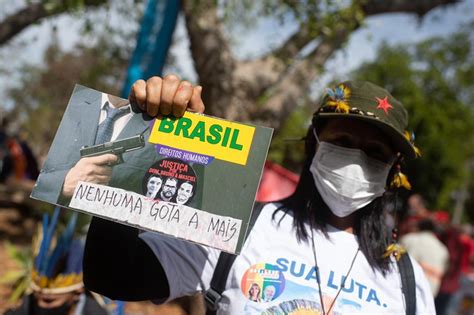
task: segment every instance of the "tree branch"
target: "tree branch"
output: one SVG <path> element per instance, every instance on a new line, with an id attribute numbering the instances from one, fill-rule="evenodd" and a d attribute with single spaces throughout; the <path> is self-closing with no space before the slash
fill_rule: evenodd
<path id="1" fill-rule="evenodd" d="M 326 39 L 322 42 L 304 59 L 295 62 L 289 70 L 272 90 L 271 95 L 267 101 L 262 106 L 254 107 L 254 111 L 251 112 L 251 117 L 258 117 L 258 123 L 274 128 L 277 132 L 293 110 L 295 106 L 302 103 L 307 96 L 307 92 L 310 84 L 322 71 L 325 63 L 332 55 L 334 51 L 340 48 L 343 43 L 347 40 L 350 30 L 340 32 L 335 36 Z"/>
<path id="2" fill-rule="evenodd" d="M 278 130 L 296 105 L 306 97 L 310 85 L 321 72 L 326 62 L 332 55 L 348 38 L 351 33 L 359 27 L 360 14 L 371 15 L 393 12 L 401 12 L 423 14 L 436 7 L 457 2 L 457 0 L 397 0 L 393 1 L 369 0 L 357 10 L 348 9 L 336 19 L 330 33 L 312 32 L 304 25 L 278 48 L 259 59 L 248 61 L 238 61 L 232 56 L 228 42 L 222 30 L 222 23 L 217 16 L 216 2 L 211 0 L 194 1 L 186 0 L 183 5 L 191 46 L 191 51 L 201 83 L 204 89 L 203 96 L 207 113 L 234 120 L 263 123 Z M 300 59 L 295 59 L 303 48 L 314 39 L 318 44 L 314 50 Z M 353 7 L 357 8 L 356 1 Z"/>
<path id="3" fill-rule="evenodd" d="M 285 61 L 296 56 L 301 50 L 304 47 L 313 39 L 315 34 L 311 34 L 311 33 L 307 24 L 302 24 L 300 29 L 287 39 L 283 45 L 279 47 L 279 48 L 272 52 L 272 55 L 276 57 Z"/>
<path id="4" fill-rule="evenodd" d="M 370 0 L 366 1 L 361 1 L 361 9 L 366 16 L 370 16 L 378 14 L 402 12 L 405 13 L 414 13 L 421 17 L 434 8 L 459 2 L 459 0 L 396 0 L 392 1 L 376 0 Z M 261 58 L 260 62 L 270 56 L 273 56 L 282 60 L 288 65 L 290 65 L 290 60 L 296 57 L 305 46 L 313 40 L 324 35 L 317 32 L 312 32 L 307 24 L 302 24 L 300 28 L 291 36 L 278 48 Z"/>
<path id="5" fill-rule="evenodd" d="M 293 59 L 293 63 L 282 61 L 280 67 L 276 67 L 277 62 L 268 55 L 259 60 L 253 61 L 254 65 L 260 64 L 258 69 L 270 69 L 265 77 L 269 80 L 259 80 L 260 84 L 256 84 L 262 94 L 269 95 L 265 103 L 258 107 L 249 107 L 250 112 L 239 119 L 249 120 L 273 127 L 277 131 L 284 122 L 296 104 L 305 98 L 311 82 L 321 73 L 325 63 L 332 55 L 347 39 L 350 33 L 358 28 L 359 24 L 354 15 L 342 23 L 352 26 L 336 30 L 337 35 L 331 35 L 332 39 L 322 34 L 316 38 L 311 36 L 305 27 L 288 38 L 287 42 L 271 53 L 276 57 L 282 57 L 289 60 Z M 458 2 L 458 0 L 450 0 L 428 1 L 420 0 L 416 1 L 408 0 L 385 1 L 379 0 L 368 0 L 362 8 L 366 16 L 392 12 L 414 13 L 422 16 L 434 8 L 440 6 Z M 306 44 L 315 39 L 322 41 L 304 60 L 294 60 L 296 56 Z M 264 61 L 274 66 L 262 66 Z M 247 63 L 246 69 L 256 68 Z M 262 82 L 268 83 L 264 87 Z"/>
<path id="6" fill-rule="evenodd" d="M 52 10 L 46 10 L 46 3 L 32 3 L 7 17 L 0 23 L 0 45 L 4 44 L 28 26 L 39 21 L 44 18 L 60 14 L 71 8 L 68 1 L 64 0 Z M 108 2 L 105 0 L 84 0 L 84 6 L 87 7 L 97 6 Z"/>
<path id="7" fill-rule="evenodd" d="M 395 0 L 391 1 L 377 0 L 369 0 L 361 4 L 364 13 L 368 16 L 385 13 L 414 13 L 421 17 L 433 9 L 440 6 L 445 6 L 450 4 L 454 4 L 460 2 L 459 0 Z"/>

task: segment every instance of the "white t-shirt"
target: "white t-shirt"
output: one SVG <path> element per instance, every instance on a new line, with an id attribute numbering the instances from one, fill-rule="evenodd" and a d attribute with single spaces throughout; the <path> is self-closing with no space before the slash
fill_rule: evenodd
<path id="1" fill-rule="evenodd" d="M 271 204 L 264 207 L 243 247 L 241 254 L 237 257 L 230 271 L 225 290 L 220 301 L 218 314 L 320 314 L 321 306 L 311 241 L 298 243 L 293 226 L 293 218 L 280 212 L 272 220 L 272 215 L 277 206 Z M 385 276 L 371 268 L 362 252 L 359 252 L 345 285 L 334 304 L 333 314 L 405 314 L 404 300 L 401 288 L 401 282 L 396 263 L 392 264 L 391 271 Z M 169 300 L 208 289 L 219 254 L 217 250 L 148 232 L 140 235 L 154 252 L 160 261 L 166 273 L 170 288 Z M 319 231 L 314 231 L 314 239 L 320 273 L 322 295 L 326 311 L 339 289 L 341 280 L 347 273 L 358 247 L 357 237 L 352 234 L 329 227 L 329 240 Z M 416 279 L 417 314 L 435 314 L 434 304 L 429 285 L 417 263 L 412 260 Z M 254 293 L 253 299 L 250 293 Z"/>

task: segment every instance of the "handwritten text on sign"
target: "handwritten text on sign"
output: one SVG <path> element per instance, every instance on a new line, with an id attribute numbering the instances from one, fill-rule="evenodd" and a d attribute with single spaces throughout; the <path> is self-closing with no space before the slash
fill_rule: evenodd
<path id="1" fill-rule="evenodd" d="M 79 182 L 69 206 L 92 214 L 108 218 L 142 228 L 163 233 L 209 246 L 232 253 L 235 251 L 241 227 L 241 220 L 213 214 L 186 206 L 151 199 L 136 193 L 117 188 L 84 182 Z"/>
<path id="2" fill-rule="evenodd" d="M 243 124 L 228 121 L 208 116 L 185 112 L 184 116 L 180 118 L 170 117 L 157 118 L 153 126 L 149 141 L 155 144 L 159 144 L 205 155 L 221 160 L 242 165 L 246 165 L 250 149 L 255 131 L 255 127 Z"/>

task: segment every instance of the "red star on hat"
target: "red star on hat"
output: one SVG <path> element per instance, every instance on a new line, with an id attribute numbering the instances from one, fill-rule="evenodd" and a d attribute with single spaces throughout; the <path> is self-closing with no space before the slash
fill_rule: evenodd
<path id="1" fill-rule="evenodd" d="M 379 103 L 378 104 L 377 109 L 381 109 L 384 110 L 385 113 L 388 114 L 388 110 L 393 108 L 393 106 L 392 105 L 388 103 L 388 96 L 387 96 L 383 99 L 381 99 L 377 97 L 376 98 Z"/>

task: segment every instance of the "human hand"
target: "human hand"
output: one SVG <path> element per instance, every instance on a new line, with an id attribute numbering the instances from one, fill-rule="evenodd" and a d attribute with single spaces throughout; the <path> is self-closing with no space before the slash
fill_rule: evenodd
<path id="1" fill-rule="evenodd" d="M 136 103 L 142 111 L 146 111 L 150 116 L 154 117 L 160 114 L 165 115 L 173 114 L 176 117 L 181 117 L 186 110 L 198 113 L 203 113 L 205 108 L 204 104 L 201 98 L 202 86 L 193 86 L 190 82 L 183 80 L 182 82 L 179 77 L 170 73 L 163 78 L 156 76 L 152 77 L 145 82 L 144 80 L 138 80 L 133 85 L 129 97 L 130 103 Z"/>
<path id="2" fill-rule="evenodd" d="M 98 156 L 81 158 L 74 167 L 70 169 L 65 178 L 63 186 L 62 195 L 66 197 L 72 197 L 76 186 L 80 180 L 91 183 L 107 185 L 112 175 L 112 165 L 117 161 L 118 157 L 113 154 L 105 154 Z"/>

